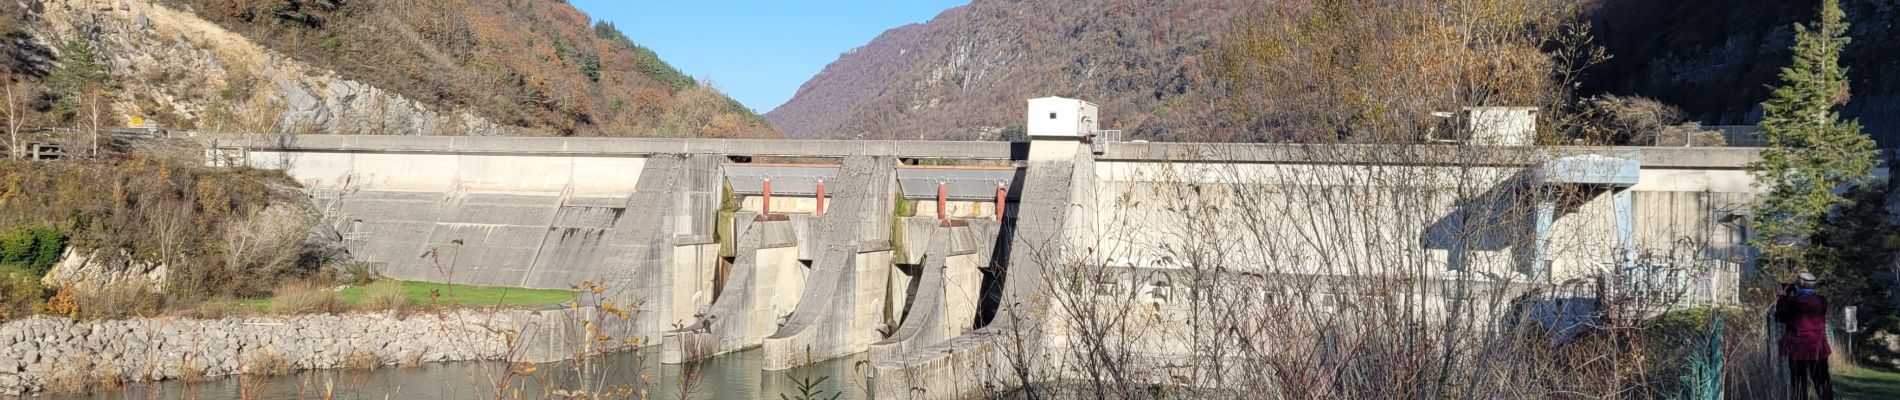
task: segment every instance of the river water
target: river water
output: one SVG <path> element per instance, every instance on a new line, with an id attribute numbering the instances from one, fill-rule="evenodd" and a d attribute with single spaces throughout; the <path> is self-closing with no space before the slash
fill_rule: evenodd
<path id="1" fill-rule="evenodd" d="M 779 399 L 781 394 L 798 398 L 798 380 L 825 378 L 814 387 L 826 397 L 841 392 L 841 399 L 865 399 L 868 366 L 864 353 L 786 371 L 761 371 L 763 350 L 755 349 L 718 356 L 691 366 L 661 365 L 656 348 L 640 352 L 625 352 L 595 359 L 590 373 L 576 374 L 571 363 L 537 364 L 535 373 L 503 378 L 507 364 L 499 362 L 468 362 L 438 363 L 406 367 L 392 366 L 370 371 L 306 371 L 284 376 L 263 378 L 230 376 L 196 384 L 176 381 L 135 384 L 113 389 L 100 389 L 89 395 L 57 395 L 42 397 L 52 399 L 241 399 L 508 399 L 566 398 L 564 390 L 586 388 L 605 395 L 590 398 L 637 398 L 641 392 L 651 399 Z"/>

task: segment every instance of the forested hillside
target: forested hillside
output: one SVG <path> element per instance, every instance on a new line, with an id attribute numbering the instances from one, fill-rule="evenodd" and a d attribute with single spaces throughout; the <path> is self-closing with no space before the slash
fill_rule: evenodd
<path id="1" fill-rule="evenodd" d="M 1124 1 L 1095 0 L 1087 1 L 1028 0 L 1024 1 L 980 1 L 946 11 L 928 22 L 891 29 L 861 48 L 846 53 L 807 83 L 789 101 L 766 115 L 777 127 L 794 137 L 991 139 L 1020 122 L 1024 99 L 1053 95 L 1091 99 L 1131 129 L 1170 115 L 1179 96 L 1197 86 L 1200 57 L 1232 16 L 1247 14 L 1262 2 L 1238 0 Z"/>
<path id="2" fill-rule="evenodd" d="M 1543 107 L 1547 140 L 1624 143 L 1640 141 L 1630 127 L 1653 130 L 1685 120 L 1713 124 L 1746 124 L 1748 111 L 1763 100 L 1778 68 L 1787 64 L 1792 23 L 1812 18 L 1814 3 L 1777 1 L 1500 0 L 1413 2 L 1385 0 L 1187 1 L 1098 0 L 1094 1 L 977 0 L 923 23 L 896 28 L 841 57 L 804 85 L 793 99 L 765 116 L 792 137 L 997 139 L 1019 121 L 1023 99 L 1053 95 L 1086 99 L 1102 105 L 1105 129 L 1120 128 L 1137 139 L 1250 141 L 1347 139 L 1357 136 L 1420 135 L 1435 123 L 1429 113 L 1473 105 L 1529 105 Z M 1895 51 L 1895 4 L 1880 0 L 1845 1 L 1854 37 L 1846 58 L 1855 81 L 1847 115 L 1860 118 L 1876 136 L 1900 128 L 1895 108 L 1900 62 L 1885 56 Z"/>
<path id="3" fill-rule="evenodd" d="M 1591 71 L 1583 89 L 1592 93 L 1618 93 L 1650 97 L 1682 108 L 1689 117 L 1711 124 L 1752 124 L 1760 120 L 1757 104 L 1766 99 L 1779 69 L 1788 64 L 1795 23 L 1813 19 L 1815 1 L 1752 0 L 1659 2 L 1640 0 L 1599 0 L 1588 8 L 1595 38 L 1613 57 Z M 1900 3 L 1889 0 L 1841 0 L 1852 39 L 1841 59 L 1849 69 L 1851 100 L 1842 110 L 1848 118 L 1857 118 L 1885 147 L 1900 146 L 1900 56 Z"/>
<path id="4" fill-rule="evenodd" d="M 928 23 L 897 28 L 846 54 L 803 86 L 794 98 L 766 116 L 792 137 L 993 139 L 1013 137 L 1020 125 L 1023 99 L 1053 95 L 1086 99 L 1101 105 L 1106 129 L 1121 129 L 1137 139 L 1246 141 L 1412 135 L 1431 122 L 1430 113 L 1464 104 L 1557 105 L 1566 93 L 1558 82 L 1567 62 L 1539 53 L 1545 43 L 1562 43 L 1566 17 L 1575 9 L 1556 1 L 1443 2 L 1427 7 L 1399 1 L 1359 0 L 1271 2 L 1208 0 L 1176 1 L 980 1 L 943 13 Z"/>
<path id="5" fill-rule="evenodd" d="M 634 43 L 609 24 L 591 24 L 589 16 L 560 1 L 457 2 L 418 0 L 364 1 L 312 0 L 44 0 L 0 3 L 0 28 L 9 42 L 7 80 L 17 83 L 29 126 L 71 126 L 77 123 L 72 100 L 100 94 L 95 110 L 117 125 L 136 115 L 171 128 L 307 133 L 778 137 L 760 116 L 663 62 L 655 53 Z M 97 60 L 97 84 L 61 86 L 60 66 L 86 56 Z"/>

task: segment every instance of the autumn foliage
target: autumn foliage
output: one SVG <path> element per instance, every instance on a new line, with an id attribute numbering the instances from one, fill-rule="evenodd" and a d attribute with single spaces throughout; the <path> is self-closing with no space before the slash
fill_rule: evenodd
<path id="1" fill-rule="evenodd" d="M 778 137 L 763 119 L 706 83 L 697 81 L 661 61 L 655 53 L 632 42 L 609 23 L 590 24 L 590 17 L 564 2 L 534 1 L 481 2 L 418 0 L 361 1 L 229 0 L 166 0 L 171 3 L 293 57 L 424 103 L 475 110 L 477 114 L 528 135 Z"/>

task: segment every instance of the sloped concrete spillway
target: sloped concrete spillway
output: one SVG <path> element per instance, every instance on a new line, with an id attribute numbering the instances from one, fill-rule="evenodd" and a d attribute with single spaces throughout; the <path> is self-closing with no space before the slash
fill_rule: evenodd
<path id="1" fill-rule="evenodd" d="M 606 296 L 588 296 L 587 302 L 606 302 L 635 308 L 639 316 L 625 332 L 605 332 L 619 338 L 655 338 L 665 329 L 687 320 L 699 305 L 709 300 L 718 245 L 713 236 L 713 218 L 718 207 L 722 179 L 719 164 L 723 157 L 709 154 L 655 154 L 638 157 L 535 157 L 512 155 L 356 152 L 305 153 L 258 151 L 245 157 L 253 165 L 283 169 L 312 188 L 326 212 L 326 220 L 344 234 L 353 260 L 369 264 L 377 273 L 394 278 L 491 286 L 568 289 L 587 282 L 604 288 Z M 535 359 L 557 359 L 573 351 L 552 348 L 533 351 Z M 567 336 L 568 324 L 547 322 L 545 338 Z"/>
<path id="2" fill-rule="evenodd" d="M 1072 142 L 1036 142 L 1031 149 L 1028 169 L 1011 237 L 998 240 L 1009 240 L 1008 257 L 998 310 L 987 326 L 942 340 L 892 343 L 890 347 L 899 347 L 879 359 L 874 351 L 872 393 L 902 398 L 925 392 L 927 398 L 972 398 L 988 392 L 999 383 L 1024 384 L 1012 360 L 1040 360 L 1048 327 L 1041 322 L 1049 318 L 1046 294 L 1048 283 L 1042 272 L 1053 265 L 1073 261 L 1064 244 L 1087 226 L 1094 199 L 1076 197 L 1089 194 L 1086 185 L 1093 181 L 1092 158 L 1087 148 Z"/>
<path id="3" fill-rule="evenodd" d="M 662 362 L 672 364 L 693 361 L 758 346 L 764 338 L 779 329 L 781 317 L 789 316 L 801 296 L 808 272 L 798 257 L 796 220 L 755 220 L 756 213 L 739 213 L 734 220 L 738 233 L 733 263 L 723 289 L 709 312 L 703 315 L 692 325 L 665 333 L 663 339 Z"/>
<path id="4" fill-rule="evenodd" d="M 999 224 L 992 221 L 973 220 L 936 226 L 932 229 L 919 271 L 921 275 L 913 298 L 903 314 L 899 328 L 891 335 L 869 346 L 872 362 L 897 359 L 919 348 L 939 343 L 971 330 L 976 321 L 983 276 L 979 269 L 989 265 Z"/>
<path id="5" fill-rule="evenodd" d="M 819 220 L 815 235 L 818 245 L 811 276 L 796 309 L 779 331 L 763 340 L 765 370 L 782 370 L 817 361 L 863 352 L 870 343 L 878 339 L 890 276 L 895 271 L 891 263 L 890 223 L 894 159 L 886 157 L 847 156 L 839 173 L 834 208 Z"/>

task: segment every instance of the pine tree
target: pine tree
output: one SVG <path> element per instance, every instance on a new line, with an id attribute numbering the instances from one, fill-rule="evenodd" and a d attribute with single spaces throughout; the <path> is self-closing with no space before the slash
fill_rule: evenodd
<path id="1" fill-rule="evenodd" d="M 105 75 L 105 70 L 98 53 L 88 40 L 75 38 L 63 45 L 58 62 L 47 81 L 50 92 L 55 98 L 54 107 L 55 114 L 62 121 L 69 121 L 77 114 L 89 91 L 97 89 Z"/>
<path id="2" fill-rule="evenodd" d="M 1764 117 L 1761 123 L 1764 138 L 1768 145 L 1761 153 L 1762 160 L 1747 166 L 1759 185 L 1767 186 L 1767 193 L 1755 208 L 1750 226 L 1753 234 L 1751 244 L 1763 251 L 1765 260 L 1773 265 L 1803 265 L 1805 242 L 1832 208 L 1849 201 L 1831 190 L 1870 178 L 1875 162 L 1875 146 L 1856 121 L 1842 121 L 1835 108 L 1849 99 L 1847 72 L 1840 64 L 1840 55 L 1849 41 L 1844 15 L 1836 0 L 1822 0 L 1815 26 L 1797 25 L 1792 64 L 1780 70 L 1781 82 L 1762 105 Z"/>

